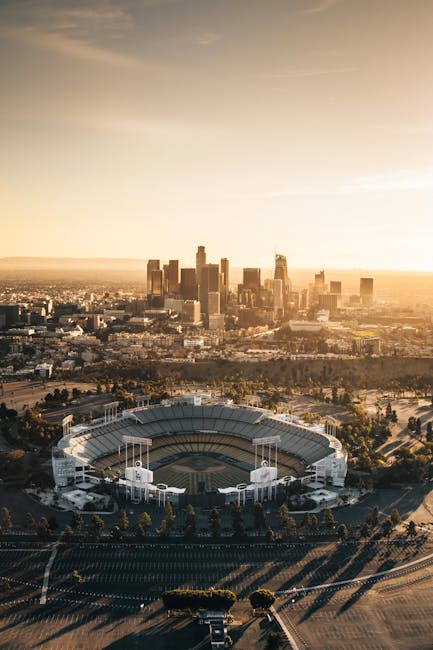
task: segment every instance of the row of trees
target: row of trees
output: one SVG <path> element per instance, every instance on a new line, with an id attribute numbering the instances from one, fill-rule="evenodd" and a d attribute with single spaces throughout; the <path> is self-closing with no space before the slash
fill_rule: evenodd
<path id="1" fill-rule="evenodd" d="M 162 595 L 163 603 L 167 610 L 190 610 L 195 611 L 202 608 L 207 609 L 229 611 L 237 601 L 236 594 L 230 590 L 209 588 L 208 590 L 174 589 L 165 591 Z M 267 589 L 258 589 L 249 595 L 249 599 L 253 609 L 268 609 L 272 606 L 276 599 L 275 594 Z"/>
<path id="2" fill-rule="evenodd" d="M 166 591 L 162 594 L 163 603 L 167 610 L 191 610 L 195 611 L 202 608 L 214 610 L 218 610 L 229 611 L 237 601 L 236 594 L 230 590 L 220 589 L 212 589 L 206 590 L 174 589 Z"/>
<path id="3" fill-rule="evenodd" d="M 47 517 L 42 517 L 37 521 L 31 513 L 27 513 L 25 520 L 25 529 L 35 531 L 40 539 L 45 540 L 49 538 L 53 531 L 58 527 L 58 523 L 55 517 L 45 518 Z M 0 512 L 0 533 L 8 533 L 12 531 L 13 527 L 13 522 L 8 508 L 5 505 Z"/>

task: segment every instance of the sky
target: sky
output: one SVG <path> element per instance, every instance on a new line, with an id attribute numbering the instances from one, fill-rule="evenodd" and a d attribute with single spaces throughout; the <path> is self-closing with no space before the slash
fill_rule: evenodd
<path id="1" fill-rule="evenodd" d="M 197 244 L 205 244 L 210 262 L 227 256 L 235 266 L 272 266 L 275 252 L 286 254 L 289 268 L 312 267 L 433 270 L 433 1 L 425 0 L 111 0 L 0 0 L 0 256 L 104 257 L 177 259 L 192 264 Z"/>

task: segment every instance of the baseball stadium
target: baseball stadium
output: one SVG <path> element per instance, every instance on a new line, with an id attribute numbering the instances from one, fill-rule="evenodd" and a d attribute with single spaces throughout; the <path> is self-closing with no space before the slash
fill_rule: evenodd
<path id="1" fill-rule="evenodd" d="M 289 414 L 276 414 L 269 410 L 243 405 L 236 405 L 227 400 L 215 400 L 209 395 L 187 394 L 156 405 L 145 404 L 117 413 L 117 402 L 106 406 L 105 417 L 85 425 L 71 426 L 71 418 L 65 418 L 63 437 L 53 452 L 53 471 L 56 485 L 62 487 L 83 479 L 113 481 L 125 489 L 126 495 L 134 501 L 161 499 L 161 493 L 174 502 L 183 494 L 192 495 L 221 494 L 229 501 L 243 495 L 243 500 L 273 497 L 279 487 L 297 479 L 315 481 L 336 486 L 343 486 L 347 468 L 347 457 L 334 433 L 333 425 L 308 424 Z"/>

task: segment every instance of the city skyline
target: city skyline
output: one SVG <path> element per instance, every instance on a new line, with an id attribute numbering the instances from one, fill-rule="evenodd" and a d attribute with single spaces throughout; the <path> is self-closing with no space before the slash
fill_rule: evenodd
<path id="1" fill-rule="evenodd" d="M 433 7 L 428 1 L 314 0 L 229 2 L 152 0 L 115 2 L 25 1 L 18 3 L 5 0 L 0 7 L 0 73 L 2 81 L 0 183 L 2 192 L 0 257 L 23 256 L 148 259 L 155 256 L 192 262 L 192 240 L 204 242 L 210 261 L 226 256 L 237 266 L 271 266 L 275 251 L 285 253 L 289 268 L 346 268 L 433 271 L 431 255 L 433 188 L 431 68 Z"/>

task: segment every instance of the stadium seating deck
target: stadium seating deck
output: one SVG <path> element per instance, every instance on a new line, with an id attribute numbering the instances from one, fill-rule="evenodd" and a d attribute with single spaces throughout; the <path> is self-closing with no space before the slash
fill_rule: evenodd
<path id="1" fill-rule="evenodd" d="M 139 410 L 133 414 L 88 430 L 60 441 L 59 446 L 81 462 L 98 467 L 116 466 L 124 461 L 124 446 L 123 439 L 125 435 L 152 439 L 153 444 L 150 453 L 150 464 L 180 453 L 187 454 L 198 452 L 205 454 L 211 452 L 231 456 L 249 465 L 254 465 L 254 450 L 251 443 L 252 439 L 280 435 L 278 464 L 281 470 L 278 474 L 301 473 L 304 462 L 308 466 L 333 452 L 330 438 L 300 423 L 284 421 L 265 411 L 260 419 L 260 410 L 244 407 L 221 405 L 187 406 L 183 405 L 165 406 L 158 405 Z"/>

